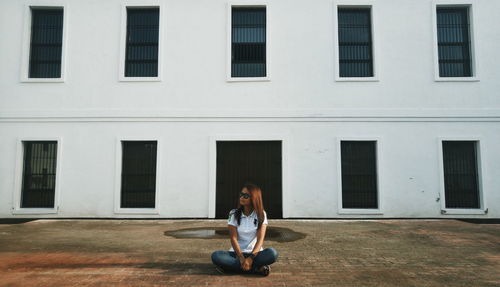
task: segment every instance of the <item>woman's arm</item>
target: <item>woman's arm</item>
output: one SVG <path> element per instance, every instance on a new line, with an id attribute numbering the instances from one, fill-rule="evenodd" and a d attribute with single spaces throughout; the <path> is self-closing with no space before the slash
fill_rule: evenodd
<path id="1" fill-rule="evenodd" d="M 257 241 L 253 249 L 252 254 L 257 255 L 261 248 L 263 244 L 265 236 L 267 225 L 268 224 L 262 224 L 260 228 L 257 231 Z M 247 257 L 242 265 L 243 270 L 249 270 L 251 267 L 253 263 L 253 259 L 251 257 Z"/>
<path id="2" fill-rule="evenodd" d="M 253 249 L 252 253 L 255 255 L 258 253 L 263 245 L 264 240 L 267 226 L 267 224 L 262 224 L 260 228 L 257 231 L 257 241 Z"/>
<path id="3" fill-rule="evenodd" d="M 228 225 L 229 230 L 230 234 L 230 238 L 231 244 L 237 256 L 240 260 L 240 262 L 241 264 L 243 260 L 244 261 L 245 258 L 240 248 L 237 238 L 238 235 L 236 227 L 232 225 Z"/>

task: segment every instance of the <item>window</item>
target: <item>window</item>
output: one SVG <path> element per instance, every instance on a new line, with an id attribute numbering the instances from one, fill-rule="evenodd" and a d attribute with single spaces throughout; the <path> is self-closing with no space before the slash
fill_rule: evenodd
<path id="1" fill-rule="evenodd" d="M 120 204 L 121 208 L 155 208 L 156 174 L 156 167 L 157 145 L 157 141 L 122 141 L 122 165 L 121 188 L 121 199 Z"/>
<path id="2" fill-rule="evenodd" d="M 266 77 L 267 74 L 266 63 L 266 7 L 244 7 L 239 6 L 232 7 L 231 18 L 231 77 Z"/>
<path id="3" fill-rule="evenodd" d="M 444 180 L 445 188 L 445 200 L 446 208 L 480 208 L 478 174 L 478 167 L 476 141 L 442 141 L 443 155 Z"/>
<path id="4" fill-rule="evenodd" d="M 21 198 L 21 208 L 54 208 L 57 150 L 57 142 L 53 141 L 32 141 L 28 142 L 23 142 L 24 151 L 22 185 Z"/>
<path id="5" fill-rule="evenodd" d="M 31 30 L 29 60 L 29 78 L 61 78 L 62 45 L 63 33 L 63 8 L 54 8 L 31 8 Z"/>
<path id="6" fill-rule="evenodd" d="M 471 44 L 469 17 L 469 7 L 437 7 L 437 29 L 439 73 L 439 77 L 471 77 L 473 73 L 472 69 Z"/>
<path id="7" fill-rule="evenodd" d="M 344 8 L 338 7 L 338 34 L 339 56 L 339 77 L 374 77 L 373 68 L 371 18 L 371 8 Z"/>
<path id="8" fill-rule="evenodd" d="M 127 7 L 127 14 L 126 40 L 125 63 L 125 77 L 158 77 L 159 27 L 159 8 L 133 8 Z"/>
<path id="9" fill-rule="evenodd" d="M 341 156 L 342 190 L 342 208 L 378 209 L 377 188 L 376 152 L 376 141 L 341 141 Z"/>

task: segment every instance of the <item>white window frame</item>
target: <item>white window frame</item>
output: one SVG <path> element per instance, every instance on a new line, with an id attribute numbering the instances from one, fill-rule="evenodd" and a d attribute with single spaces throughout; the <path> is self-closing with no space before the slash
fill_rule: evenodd
<path id="1" fill-rule="evenodd" d="M 338 156 L 337 159 L 337 165 L 338 199 L 338 214 L 343 215 L 354 215 L 358 214 L 363 215 L 383 215 L 383 201 L 381 200 L 383 197 L 383 192 L 380 187 L 384 185 L 381 184 L 381 171 L 380 167 L 381 165 L 382 157 L 380 156 L 382 148 L 382 141 L 380 137 L 372 136 L 363 137 L 355 136 L 342 136 L 336 138 L 337 152 Z M 375 142 L 377 182 L 377 204 L 378 208 L 344 208 L 342 198 L 342 164 L 341 143 L 343 141 L 368 141 Z"/>
<path id="2" fill-rule="evenodd" d="M 152 137 L 151 138 L 135 137 L 117 137 L 116 140 L 115 184 L 114 201 L 114 214 L 143 215 L 158 215 L 160 208 L 160 202 L 159 198 L 160 194 L 160 178 L 159 174 L 161 174 L 161 139 Z M 122 142 L 126 141 L 157 141 L 156 168 L 155 198 L 155 208 L 121 208 L 121 186 L 122 164 L 122 158 L 123 154 L 122 143 Z"/>
<path id="3" fill-rule="evenodd" d="M 232 1 L 227 3 L 227 38 L 226 57 L 227 61 L 226 68 L 227 73 L 226 78 L 226 82 L 254 82 L 271 81 L 271 68 L 270 62 L 271 58 L 270 51 L 271 51 L 270 40 L 271 29 L 270 22 L 270 6 L 267 1 Z M 232 7 L 266 7 L 266 77 L 231 77 L 231 70 L 232 40 L 231 35 L 232 29 Z"/>
<path id="4" fill-rule="evenodd" d="M 60 194 L 61 171 L 62 169 L 61 165 L 62 145 L 62 137 L 26 137 L 26 138 L 17 138 L 17 146 L 15 170 L 15 178 L 14 182 L 12 214 L 15 215 L 32 215 L 57 214 L 59 210 Z M 29 142 L 32 141 L 57 141 L 56 175 L 54 199 L 54 208 L 21 208 L 22 187 L 24 166 L 24 142 Z"/>
<path id="5" fill-rule="evenodd" d="M 475 40 L 476 30 L 476 26 L 473 7 L 473 1 L 465 0 L 432 0 L 432 7 L 433 43 L 434 65 L 434 82 L 475 82 L 479 81 L 478 54 L 477 44 Z M 437 7 L 461 7 L 468 8 L 469 20 L 470 25 L 469 29 L 470 41 L 471 42 L 470 49 L 471 63 L 472 77 L 441 77 L 439 74 L 439 57 L 438 50 L 437 27 Z"/>
<path id="6" fill-rule="evenodd" d="M 379 39 L 376 30 L 379 25 L 378 22 L 379 14 L 377 6 L 373 1 L 367 0 L 354 0 L 352 1 L 344 0 L 333 2 L 334 9 L 333 14 L 333 23 L 334 31 L 333 35 L 334 41 L 334 53 L 335 81 L 340 82 L 379 82 L 379 72 L 380 68 L 377 59 L 379 59 L 378 54 L 379 49 L 378 48 Z M 371 21 L 372 53 L 373 77 L 340 77 L 339 49 L 338 28 L 338 8 L 369 8 L 371 13 Z"/>
<path id="7" fill-rule="evenodd" d="M 119 82 L 161 82 L 163 79 L 163 51 L 165 27 L 165 4 L 162 4 L 158 1 L 140 2 L 136 1 L 123 3 L 121 11 L 120 42 L 119 78 Z M 127 26 L 127 8 L 158 8 L 159 10 L 158 53 L 158 77 L 125 77 L 125 69 Z"/>
<path id="8" fill-rule="evenodd" d="M 292 215 L 290 207 L 291 205 L 291 197 L 289 193 L 288 182 L 288 174 L 290 163 L 289 146 L 290 138 L 290 134 L 218 134 L 209 137 L 209 176 L 208 207 L 208 218 L 215 218 L 216 212 L 216 180 L 217 158 L 217 142 L 222 141 L 281 141 L 282 149 L 281 153 L 282 159 L 282 212 L 283 218 L 288 218 Z"/>
<path id="9" fill-rule="evenodd" d="M 483 190 L 483 184 L 482 175 L 484 170 L 484 166 L 481 157 L 481 144 L 482 140 L 480 136 L 460 137 L 453 137 L 444 137 L 438 138 L 438 155 L 439 163 L 438 161 L 439 172 L 440 188 L 439 190 L 441 206 L 441 215 L 486 215 L 488 210 L 485 206 L 485 198 Z M 444 163 L 442 143 L 444 141 L 471 141 L 475 142 L 476 146 L 476 154 L 477 164 L 476 162 L 478 177 L 478 187 L 480 208 L 446 208 L 445 188 L 444 173 Z"/>
<path id="10" fill-rule="evenodd" d="M 68 9 L 68 4 L 65 2 L 57 0 L 59 1 L 34 1 L 30 4 L 25 5 L 25 10 L 23 30 L 23 38 L 20 81 L 27 83 L 33 82 L 34 83 L 61 83 L 65 82 L 67 53 L 68 39 L 68 20 L 69 16 Z M 58 78 L 29 78 L 31 38 L 32 8 L 33 9 L 42 8 L 63 8 L 63 23 L 61 59 L 61 76 Z"/>

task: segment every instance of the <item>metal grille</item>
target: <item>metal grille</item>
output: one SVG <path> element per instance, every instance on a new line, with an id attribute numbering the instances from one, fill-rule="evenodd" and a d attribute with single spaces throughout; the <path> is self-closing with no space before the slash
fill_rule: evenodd
<path id="1" fill-rule="evenodd" d="M 63 19 L 63 8 L 41 8 L 31 10 L 32 15 L 30 53 L 29 68 L 29 78 L 61 78 L 61 72 L 62 41 Z"/>
<path id="2" fill-rule="evenodd" d="M 338 27 L 339 49 L 339 73 L 340 77 L 369 77 L 373 76 L 372 46 L 371 25 L 371 15 L 370 8 L 338 8 Z"/>
<path id="3" fill-rule="evenodd" d="M 445 190 L 445 196 L 446 208 L 480 208 L 479 199 L 477 161 L 476 142 L 472 141 L 443 141 L 442 145 L 443 149 L 444 172 Z"/>
<path id="4" fill-rule="evenodd" d="M 376 159 L 376 143 L 373 141 L 341 141 L 341 160 L 342 182 L 342 204 L 343 208 L 378 208 L 377 195 L 377 182 Z"/>
<path id="5" fill-rule="evenodd" d="M 460 8 L 437 8 L 437 26 L 438 44 L 439 66 L 439 73 L 441 77 L 468 77 L 472 76 L 471 65 L 470 40 L 469 31 L 469 19 L 467 6 Z"/>
<path id="6" fill-rule="evenodd" d="M 266 77 L 266 7 L 232 7 L 232 58 L 231 73 L 232 77 Z"/>
<path id="7" fill-rule="evenodd" d="M 156 166 L 157 144 L 155 141 L 146 141 L 144 142 L 134 141 L 124 142 L 122 144 L 123 151 L 121 189 L 121 208 L 155 208 L 156 175 Z"/>
<path id="8" fill-rule="evenodd" d="M 125 77 L 158 77 L 158 50 L 159 28 L 159 8 L 127 8 L 127 31 L 126 54 Z"/>
<path id="9" fill-rule="evenodd" d="M 33 141 L 29 142 L 24 142 L 24 159 L 23 178 L 21 200 L 21 208 L 54 208 L 55 183 L 56 175 L 57 142 L 47 141 Z"/>

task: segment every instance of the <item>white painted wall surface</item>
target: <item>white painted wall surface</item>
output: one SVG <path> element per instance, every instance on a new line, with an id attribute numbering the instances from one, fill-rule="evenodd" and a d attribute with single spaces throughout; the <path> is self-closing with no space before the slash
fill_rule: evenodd
<path id="1" fill-rule="evenodd" d="M 227 38 L 227 1 L 178 0 L 148 1 L 147 5 L 157 3 L 163 10 L 162 43 L 162 80 L 155 82 L 119 82 L 121 17 L 123 5 L 139 3 L 135 1 L 8 0 L 0 2 L 0 178 L 0 217 L 34 217 L 12 213 L 15 190 L 17 144 L 21 138 L 58 137 L 62 139 L 59 212 L 55 215 L 36 215 L 42 217 L 132 217 L 114 214 L 116 140 L 120 137 L 158 138 L 161 142 L 160 195 L 159 217 L 211 217 L 207 203 L 210 195 L 210 141 L 213 136 L 233 134 L 261 135 L 286 134 L 288 139 L 288 162 L 283 205 L 285 217 L 367 217 L 363 214 L 338 214 L 338 153 L 335 146 L 340 137 L 377 137 L 381 143 L 379 172 L 382 214 L 368 217 L 467 217 L 500 218 L 500 68 L 499 0 L 472 0 L 475 54 L 479 81 L 451 82 L 435 82 L 432 13 L 435 2 L 428 0 L 376 0 L 351 3 L 371 3 L 374 8 L 375 41 L 378 82 L 340 82 L 335 80 L 334 35 L 337 31 L 334 21 L 334 0 L 268 0 L 271 77 L 267 82 L 226 82 Z M 441 215 L 441 202 L 436 202 L 439 192 L 438 138 L 464 137 L 481 138 L 482 182 L 488 213 L 484 215 Z M 47 4 L 64 5 L 67 24 L 65 81 L 60 83 L 42 83 L 22 82 L 23 47 L 28 44 L 23 38 L 28 6 L 42 6 Z"/>
<path id="2" fill-rule="evenodd" d="M 252 135 L 256 137 L 270 135 L 287 135 L 288 149 L 283 155 L 287 171 L 283 192 L 284 217 L 340 218 L 349 217 L 465 217 L 500 218 L 500 176 L 498 144 L 500 140 L 500 128 L 497 123 L 484 123 L 442 122 L 428 123 L 376 122 L 370 123 L 348 122 L 256 122 L 252 123 L 232 122 L 97 122 L 91 123 L 15 123 L 1 125 L 2 139 L 0 149 L 2 180 L 0 184 L 0 217 L 12 217 L 15 171 L 14 166 L 20 161 L 16 157 L 17 138 L 59 136 L 63 142 L 59 163 L 62 167 L 59 187 L 61 191 L 58 217 L 209 217 L 208 206 L 210 187 L 210 169 L 215 165 L 209 159 L 210 137 L 222 134 L 235 136 Z M 485 204 L 489 212 L 485 215 L 440 215 L 441 203 L 435 201 L 439 196 L 439 177 L 438 136 L 463 137 L 481 135 L 482 181 Z M 132 136 L 147 139 L 155 137 L 161 142 L 161 164 L 157 175 L 160 179 L 159 188 L 159 215 L 124 215 L 114 214 L 116 139 Z M 336 143 L 339 137 L 377 136 L 381 145 L 378 156 L 380 163 L 379 167 L 381 215 L 346 215 L 338 213 L 339 178 L 337 174 L 339 167 Z M 31 217 L 28 215 L 14 215 L 18 217 Z"/>

